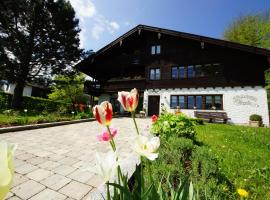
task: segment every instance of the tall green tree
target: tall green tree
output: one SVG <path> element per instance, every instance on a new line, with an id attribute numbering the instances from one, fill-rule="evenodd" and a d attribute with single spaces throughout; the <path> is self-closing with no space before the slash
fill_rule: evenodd
<path id="1" fill-rule="evenodd" d="M 80 58 L 82 51 L 79 46 L 80 42 L 79 37 L 80 30 L 78 26 L 79 21 L 75 17 L 75 12 L 69 1 L 63 0 L 0 0 L 0 79 L 5 79 L 16 84 L 12 102 L 13 108 L 19 108 L 21 104 L 23 88 L 27 82 L 46 83 L 50 80 L 53 75 L 58 74 L 64 74 L 72 71 L 72 67 Z"/>
<path id="2" fill-rule="evenodd" d="M 223 36 L 225 40 L 253 46 L 268 49 L 270 50 L 270 12 L 264 12 L 266 13 L 262 13 L 253 15 L 248 15 L 242 16 L 234 20 L 228 27 L 224 32 Z M 270 69 L 265 72 L 266 86 L 266 88 L 268 96 L 268 100 L 269 110 L 270 112 Z"/>
<path id="3" fill-rule="evenodd" d="M 75 104 L 82 103 L 82 101 L 85 101 L 84 89 L 85 75 L 81 74 L 68 75 L 70 76 L 64 75 L 59 75 L 54 78 L 54 83 L 52 86 L 52 92 L 53 93 L 49 94 L 49 99 L 66 103 L 68 103 L 72 104 L 73 108 L 74 111 L 75 109 Z"/>
<path id="4" fill-rule="evenodd" d="M 270 14 L 268 13 L 264 13 L 262 14 L 248 15 L 242 16 L 234 20 L 228 27 L 224 32 L 223 36 L 225 40 L 253 46 L 258 47 L 269 49 L 270 49 Z"/>

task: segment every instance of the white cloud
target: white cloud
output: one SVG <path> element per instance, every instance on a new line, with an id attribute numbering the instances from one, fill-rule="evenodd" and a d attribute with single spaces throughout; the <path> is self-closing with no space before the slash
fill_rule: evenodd
<path id="1" fill-rule="evenodd" d="M 121 27 L 120 26 L 117 22 L 113 21 L 111 22 L 110 23 L 111 27 L 115 30 L 117 30 Z"/>
<path id="2" fill-rule="evenodd" d="M 77 15 L 78 15 L 79 18 L 89 17 L 93 17 L 96 13 L 96 8 L 93 2 L 89 0 L 70 0 L 71 3 L 75 10 Z"/>
<path id="3" fill-rule="evenodd" d="M 92 37 L 97 40 L 99 39 L 101 34 L 103 33 L 105 29 L 103 28 L 104 27 L 97 24 L 95 24 L 91 31 Z"/>
<path id="4" fill-rule="evenodd" d="M 115 21 L 109 19 L 97 11 L 96 7 L 92 0 L 70 0 L 70 1 L 76 12 L 76 16 L 79 18 L 80 22 L 80 26 L 81 30 L 80 35 L 80 41 L 81 47 L 84 47 L 87 40 L 88 33 L 90 33 L 90 35 L 93 39 L 98 40 L 102 34 L 106 31 L 111 34 L 113 34 L 118 30 L 120 29 L 120 25 Z"/>

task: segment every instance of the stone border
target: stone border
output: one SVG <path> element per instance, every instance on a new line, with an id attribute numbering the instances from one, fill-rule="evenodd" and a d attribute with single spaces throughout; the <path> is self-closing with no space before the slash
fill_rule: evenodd
<path id="1" fill-rule="evenodd" d="M 53 122 L 49 123 L 35 124 L 31 125 L 17 126 L 10 127 L 0 128 L 0 134 L 3 133 L 12 132 L 28 130 L 43 128 L 45 128 L 57 126 L 73 124 L 85 122 L 90 122 L 96 120 L 93 118 L 88 119 L 74 120 L 69 121 Z"/>

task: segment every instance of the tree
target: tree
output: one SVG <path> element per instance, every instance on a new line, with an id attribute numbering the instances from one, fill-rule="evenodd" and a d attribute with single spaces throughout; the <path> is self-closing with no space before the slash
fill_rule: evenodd
<path id="1" fill-rule="evenodd" d="M 224 35 L 224 39 L 231 41 L 262 48 L 270 49 L 270 13 L 262 13 L 264 14 L 248 15 L 240 17 L 233 22 L 225 31 L 223 35 Z M 266 85 L 266 89 L 268 94 L 268 100 L 269 110 L 270 112 L 270 69 L 265 72 Z"/>
<path id="2" fill-rule="evenodd" d="M 270 49 L 270 14 L 266 13 L 262 13 L 264 14 L 248 15 L 242 16 L 233 21 L 224 32 L 223 36 L 225 40 L 253 46 L 258 47 L 269 49 Z"/>
<path id="3" fill-rule="evenodd" d="M 78 26 L 79 21 L 75 17 L 75 12 L 69 1 L 63 0 L 0 0 L 0 77 L 16 84 L 12 102 L 13 108 L 19 108 L 21 104 L 23 88 L 27 82 L 44 83 L 48 83 L 52 76 L 56 74 L 64 74 L 72 71 L 72 67 L 80 58 L 82 51 L 79 47 L 79 34 L 80 30 Z"/>
<path id="4" fill-rule="evenodd" d="M 82 103 L 84 96 L 84 89 L 85 75 L 81 74 L 76 74 L 74 75 L 68 75 L 70 76 L 63 75 L 59 75 L 54 78 L 54 83 L 52 86 L 52 92 L 53 93 L 49 94 L 49 99 L 66 103 L 71 103 L 73 107 L 73 110 L 75 110 L 75 104 Z"/>

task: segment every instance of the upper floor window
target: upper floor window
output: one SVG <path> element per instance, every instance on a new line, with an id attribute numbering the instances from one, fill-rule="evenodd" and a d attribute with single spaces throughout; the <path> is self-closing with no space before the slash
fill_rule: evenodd
<path id="1" fill-rule="evenodd" d="M 183 66 L 179 67 L 172 67 L 171 72 L 171 78 L 174 79 L 180 79 L 185 78 L 185 67 Z"/>
<path id="2" fill-rule="evenodd" d="M 153 45 L 155 46 L 151 46 L 151 55 L 154 55 L 161 54 L 161 46 L 159 45 Z"/>
<path id="3" fill-rule="evenodd" d="M 151 69 L 150 70 L 150 80 L 160 80 L 160 68 L 153 68 Z"/>
<path id="4" fill-rule="evenodd" d="M 193 78 L 195 74 L 194 71 L 194 67 L 195 66 L 191 65 L 187 67 L 187 77 L 189 78 Z"/>

